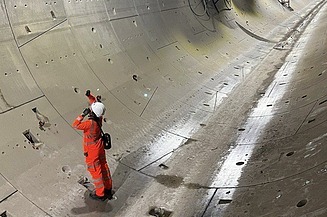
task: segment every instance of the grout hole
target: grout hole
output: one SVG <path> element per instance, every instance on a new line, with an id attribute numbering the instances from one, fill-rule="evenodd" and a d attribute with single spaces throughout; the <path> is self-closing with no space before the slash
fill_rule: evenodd
<path id="1" fill-rule="evenodd" d="M 63 166 L 61 170 L 62 170 L 63 173 L 70 174 L 71 172 L 71 170 L 69 166 L 68 165 L 64 165 L 66 166 Z"/>
<path id="2" fill-rule="evenodd" d="M 302 207 L 306 205 L 307 201 L 306 199 L 299 201 L 296 206 L 298 207 Z"/>

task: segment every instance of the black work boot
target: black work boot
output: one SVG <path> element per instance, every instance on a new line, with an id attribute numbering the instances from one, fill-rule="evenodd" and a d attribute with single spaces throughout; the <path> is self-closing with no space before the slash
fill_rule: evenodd
<path id="1" fill-rule="evenodd" d="M 95 192 L 91 192 L 93 193 L 90 193 L 90 197 L 95 200 L 100 201 L 105 201 L 107 199 L 106 195 L 102 196 L 97 196 Z"/>
<path id="2" fill-rule="evenodd" d="M 113 189 L 105 189 L 105 193 L 104 191 L 105 195 L 105 197 L 109 199 L 109 200 L 113 199 L 114 191 L 111 190 Z"/>

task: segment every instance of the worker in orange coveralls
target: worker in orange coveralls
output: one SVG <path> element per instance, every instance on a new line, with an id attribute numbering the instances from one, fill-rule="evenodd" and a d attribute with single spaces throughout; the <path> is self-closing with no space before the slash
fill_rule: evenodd
<path id="1" fill-rule="evenodd" d="M 103 201 L 107 199 L 112 199 L 113 195 L 112 186 L 112 180 L 109 168 L 106 159 L 103 141 L 102 142 L 101 135 L 101 131 L 100 127 L 102 124 L 102 116 L 104 113 L 105 109 L 104 105 L 100 102 L 93 102 L 90 109 L 88 108 L 84 109 L 83 113 L 76 118 L 72 125 L 76 129 L 83 130 L 83 146 L 85 159 L 88 171 L 89 171 L 94 181 L 95 188 L 95 192 L 90 192 L 90 197 L 93 199 Z M 83 121 L 84 117 L 88 115 L 88 120 Z"/>

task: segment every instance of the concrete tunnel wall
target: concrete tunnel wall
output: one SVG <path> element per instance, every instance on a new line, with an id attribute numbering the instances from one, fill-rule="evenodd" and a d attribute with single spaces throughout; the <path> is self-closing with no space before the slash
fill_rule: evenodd
<path id="1" fill-rule="evenodd" d="M 186 0 L 162 0 L 158 1 L 140 0 L 67 0 L 1 1 L 0 18 L 0 50 L 1 54 L 0 75 L 0 137 L 1 166 L 0 187 L 0 213 L 6 210 L 11 216 L 67 216 L 77 214 L 88 216 L 100 216 L 110 212 L 119 216 L 130 216 L 127 212 L 131 195 L 136 195 L 161 173 L 157 164 L 167 161 L 181 147 L 191 143 L 202 148 L 198 134 L 219 111 L 228 119 L 233 119 L 235 115 L 243 118 L 225 127 L 235 133 L 225 141 L 233 141 L 251 108 L 252 100 L 265 93 L 264 82 L 281 67 L 280 58 L 268 57 L 273 52 L 284 52 L 284 46 L 290 50 L 295 28 L 300 28 L 307 15 L 316 13 L 315 9 L 324 7 L 325 1 L 291 1 L 292 12 L 276 0 L 250 1 L 220 1 L 217 5 L 219 13 L 212 7 L 207 8 L 210 16 L 195 16 Z M 107 154 L 118 198 L 114 205 L 102 207 L 88 204 L 85 212 L 73 210 L 83 203 L 83 188 L 76 183 L 80 175 L 87 175 L 82 154 L 80 133 L 71 128 L 72 121 L 88 105 L 84 92 L 89 88 L 94 94 L 102 96 L 107 109 L 104 130 L 112 133 L 113 147 Z M 246 109 L 240 114 L 232 110 L 227 111 L 222 109 L 227 100 L 233 100 L 235 90 L 242 92 L 241 88 L 262 64 L 268 65 L 264 74 L 255 83 L 253 94 L 244 92 L 251 100 L 244 103 L 233 102 Z M 309 96 L 303 101 L 294 100 L 290 104 L 304 111 L 297 114 L 306 120 L 307 105 L 316 100 L 321 100 L 326 94 L 326 85 L 321 81 L 322 92 L 318 92 L 312 86 L 319 78 L 304 77 L 297 80 L 306 84 L 296 92 Z M 206 211 L 211 212 L 210 197 L 214 198 L 214 190 L 207 189 L 208 199 L 194 201 L 179 199 L 180 205 L 189 201 L 189 210 L 185 216 L 203 216 Z M 230 147 L 226 145 L 218 150 L 209 168 L 190 166 L 189 170 L 200 175 L 205 169 L 213 174 L 219 170 L 219 163 Z M 148 205 L 143 201 L 139 213 L 147 213 L 147 208 L 159 202 L 151 199 Z M 38 141 L 33 145 L 22 134 L 28 129 Z M 199 0 L 191 0 L 194 12 L 203 13 Z M 205 175 L 201 180 L 207 186 L 221 186 Z M 183 211 L 169 203 L 163 203 L 178 216 Z M 275 113 L 287 112 L 291 107 L 273 107 Z M 294 135 L 292 131 L 284 131 L 283 135 L 275 135 L 281 139 L 286 135 Z M 46 120 L 46 125 L 40 129 L 38 123 L 40 119 Z M 250 138 L 244 138 L 244 143 L 256 143 Z M 215 132 L 210 132 L 206 137 L 214 137 Z M 317 114 L 324 117 L 322 108 Z M 36 107 L 38 116 L 31 110 Z M 318 123 L 324 123 L 325 118 L 321 118 Z M 316 56 L 317 65 L 322 61 Z M 172 171 L 170 175 L 179 175 Z"/>

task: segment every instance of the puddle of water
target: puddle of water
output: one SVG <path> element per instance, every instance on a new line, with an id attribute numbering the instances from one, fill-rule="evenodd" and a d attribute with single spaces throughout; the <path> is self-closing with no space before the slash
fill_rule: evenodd
<path id="1" fill-rule="evenodd" d="M 167 187 L 172 188 L 178 188 L 183 182 L 183 180 L 184 178 L 176 176 L 166 175 L 157 175 L 155 178 L 157 182 Z"/>

